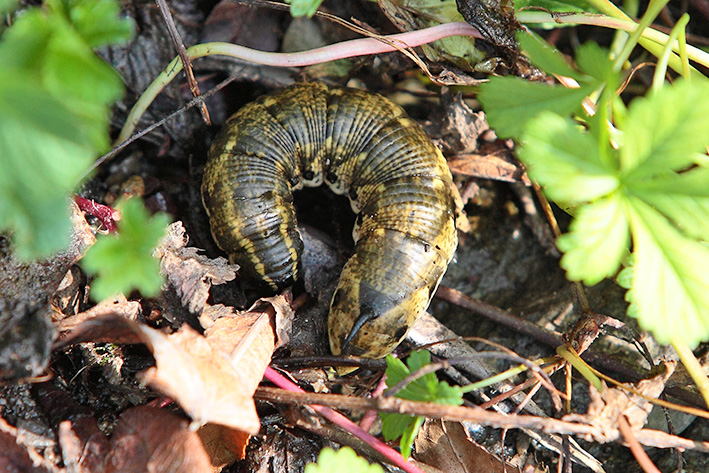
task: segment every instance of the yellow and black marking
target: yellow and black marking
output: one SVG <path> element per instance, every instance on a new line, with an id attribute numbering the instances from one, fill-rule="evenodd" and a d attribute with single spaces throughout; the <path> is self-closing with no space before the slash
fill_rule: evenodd
<path id="1" fill-rule="evenodd" d="M 300 84 L 279 91 L 247 105 L 229 119 L 210 149 L 202 186 L 203 200 L 216 242 L 242 269 L 275 291 L 289 286 L 298 278 L 298 262 L 303 246 L 296 224 L 292 191 L 324 182 L 336 193 L 347 195 L 358 218 L 354 233 L 355 252 L 344 268 L 332 302 L 328 321 L 331 351 L 380 359 L 396 348 L 420 314 L 425 311 L 453 255 L 457 242 L 450 172 L 443 156 L 415 121 L 408 118 L 402 108 L 378 95 L 352 89 L 330 88 L 322 84 Z"/>

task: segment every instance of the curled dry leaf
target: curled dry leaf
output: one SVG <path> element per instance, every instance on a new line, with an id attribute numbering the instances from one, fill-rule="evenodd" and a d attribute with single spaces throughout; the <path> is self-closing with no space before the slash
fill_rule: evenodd
<path id="1" fill-rule="evenodd" d="M 600 392 L 591 386 L 589 392 L 591 400 L 587 413 L 582 415 L 578 414 L 569 414 L 563 419 L 592 425 L 596 428 L 593 434 L 587 435 L 587 440 L 605 443 L 618 440 L 621 436 L 618 427 L 618 418 L 624 415 L 633 431 L 640 431 L 646 423 L 649 414 L 653 407 L 651 402 L 638 395 L 620 388 L 610 388 L 604 385 L 604 389 Z M 626 385 L 651 399 L 657 399 L 664 390 L 667 379 L 672 375 L 676 366 L 676 362 L 664 362 L 665 372 L 652 378 L 642 380 L 635 385 Z"/>
<path id="2" fill-rule="evenodd" d="M 105 473 L 131 472 L 168 473 L 204 473 L 212 471 L 212 466 L 198 435 L 189 428 L 189 422 L 166 410 L 144 406 L 140 406 L 128 410 L 122 414 L 118 421 L 111 440 L 111 448 L 105 462 Z"/>
<path id="3" fill-rule="evenodd" d="M 51 471 L 41 465 L 37 465 L 30 457 L 26 448 L 20 444 L 15 436 L 8 432 L 0 431 L 0 459 L 0 471 L 5 472 L 29 472 L 42 473 Z"/>
<path id="4" fill-rule="evenodd" d="M 443 88 L 441 96 L 441 103 L 445 112 L 445 117 L 440 133 L 445 142 L 444 154 L 471 153 L 477 150 L 478 146 L 478 139 L 481 134 L 489 129 L 489 125 L 486 120 L 484 112 L 474 112 L 465 101 L 461 93 L 452 94 L 448 88 Z"/>
<path id="5" fill-rule="evenodd" d="M 445 421 L 438 419 L 427 419 L 416 438 L 415 442 L 416 452 L 414 456 L 418 460 L 428 465 L 432 465 L 447 473 L 470 473 L 484 471 L 490 473 L 503 473 L 507 471 L 516 471 L 516 467 L 505 463 L 471 439 L 462 423 Z"/>
<path id="6" fill-rule="evenodd" d="M 259 422 L 252 397 L 253 391 L 244 390 L 244 376 L 233 367 L 225 354 L 213 349 L 207 339 L 186 325 L 170 336 L 156 330 L 113 314 L 106 314 L 83 321 L 58 346 L 84 342 L 143 343 L 151 350 L 156 361 L 156 366 L 147 370 L 142 375 L 143 380 L 154 388 L 171 397 L 199 424 L 211 422 L 220 424 L 249 433 L 256 433 L 259 429 Z"/>
<path id="7" fill-rule="evenodd" d="M 166 236 L 153 254 L 160 259 L 161 270 L 166 276 L 168 281 L 175 289 L 180 298 L 183 305 L 192 313 L 198 314 L 205 308 L 211 286 L 225 283 L 234 279 L 239 265 L 230 264 L 222 257 L 212 259 L 200 254 L 198 248 L 186 247 L 189 238 L 182 223 L 178 221 L 170 225 Z"/>

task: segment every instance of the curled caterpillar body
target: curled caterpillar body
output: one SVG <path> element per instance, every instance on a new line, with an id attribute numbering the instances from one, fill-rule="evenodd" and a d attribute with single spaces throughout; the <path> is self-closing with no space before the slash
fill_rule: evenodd
<path id="1" fill-rule="evenodd" d="M 298 277 L 298 262 L 303 246 L 296 224 L 292 192 L 305 186 L 317 186 L 324 182 L 336 193 L 347 195 L 358 218 L 354 230 L 355 252 L 344 268 L 332 301 L 328 323 L 331 351 L 380 359 L 395 349 L 419 315 L 426 310 L 457 246 L 450 172 L 443 156 L 416 122 L 407 117 L 402 108 L 378 95 L 352 89 L 326 87 L 322 84 L 298 84 L 259 99 L 232 115 L 212 145 L 204 172 L 202 195 L 216 243 L 246 272 L 274 290 L 290 286 Z"/>

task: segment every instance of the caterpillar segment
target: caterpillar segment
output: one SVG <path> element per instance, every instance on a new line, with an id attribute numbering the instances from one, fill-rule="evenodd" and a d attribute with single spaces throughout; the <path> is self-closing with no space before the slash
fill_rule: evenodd
<path id="1" fill-rule="evenodd" d="M 451 175 L 444 158 L 416 122 L 407 117 L 403 109 L 379 95 L 353 89 L 332 88 L 318 83 L 293 85 L 248 104 L 231 117 L 212 144 L 203 177 L 202 194 L 215 242 L 250 276 L 274 291 L 287 287 L 299 278 L 298 261 L 303 249 L 293 206 L 293 190 L 325 184 L 335 193 L 347 195 L 357 216 L 354 234 L 355 252 L 345 265 L 331 304 L 328 327 L 331 351 L 335 354 L 353 354 L 370 358 L 383 358 L 397 347 L 420 314 L 425 311 L 456 249 L 457 239 Z"/>

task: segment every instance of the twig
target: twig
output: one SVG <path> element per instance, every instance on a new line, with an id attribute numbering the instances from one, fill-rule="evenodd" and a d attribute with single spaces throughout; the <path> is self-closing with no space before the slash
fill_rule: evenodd
<path id="1" fill-rule="evenodd" d="M 165 0 L 156 0 L 158 8 L 162 15 L 170 37 L 178 53 L 184 69 L 189 87 L 193 97 L 197 98 L 203 119 L 206 125 L 211 125 L 210 117 L 206 105 L 200 96 L 199 86 L 195 78 L 191 62 L 187 54 L 184 44 L 176 27 L 172 16 L 168 6 Z"/>
<path id="2" fill-rule="evenodd" d="M 341 409 L 356 410 L 376 409 L 381 412 L 401 413 L 461 422 L 466 421 L 495 428 L 517 428 L 583 436 L 587 438 L 604 438 L 609 432 L 603 432 L 600 427 L 592 425 L 529 415 L 508 415 L 484 410 L 476 406 L 468 407 L 411 401 L 393 397 L 365 398 L 335 394 L 309 393 L 301 390 L 294 385 L 299 391 L 284 390 L 270 387 L 258 387 L 254 398 L 272 402 L 291 405 L 330 406 Z M 640 444 L 660 448 L 670 448 L 674 447 L 709 452 L 709 442 L 692 440 L 672 435 L 661 431 L 650 429 L 642 429 L 634 433 Z M 267 371 L 266 378 L 273 381 Z M 280 378 L 285 379 L 277 373 Z"/>

